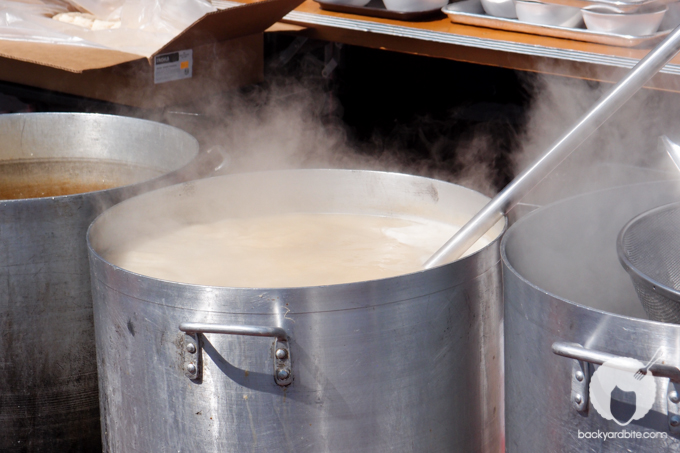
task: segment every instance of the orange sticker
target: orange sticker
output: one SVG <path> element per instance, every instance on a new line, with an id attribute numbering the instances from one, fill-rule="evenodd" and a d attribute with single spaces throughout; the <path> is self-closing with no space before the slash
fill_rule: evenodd
<path id="1" fill-rule="evenodd" d="M 184 61 L 180 62 L 180 68 L 183 69 L 187 69 L 189 66 L 189 62 L 187 61 Z"/>

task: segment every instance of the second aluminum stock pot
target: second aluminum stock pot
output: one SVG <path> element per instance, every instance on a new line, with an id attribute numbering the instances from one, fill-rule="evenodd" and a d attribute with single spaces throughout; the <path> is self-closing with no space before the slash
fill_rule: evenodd
<path id="1" fill-rule="evenodd" d="M 510 227 L 502 241 L 505 314 L 507 452 L 543 451 L 547 452 L 620 451 L 651 452 L 680 450 L 680 326 L 648 320 L 629 277 L 618 260 L 616 240 L 623 226 L 635 216 L 650 209 L 676 201 L 680 195 L 680 181 L 664 181 L 623 186 L 578 196 L 535 210 Z M 648 365 L 650 374 L 639 373 L 636 368 Z"/>

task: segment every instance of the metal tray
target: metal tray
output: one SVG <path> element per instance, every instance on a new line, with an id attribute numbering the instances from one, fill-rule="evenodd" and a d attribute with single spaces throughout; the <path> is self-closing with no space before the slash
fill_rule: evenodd
<path id="1" fill-rule="evenodd" d="M 365 6 L 356 6 L 341 4 L 320 0 L 313 0 L 320 5 L 321 9 L 331 11 L 354 14 L 398 20 L 411 21 L 430 19 L 433 17 L 441 16 L 442 9 L 438 8 L 423 11 L 405 12 L 394 11 L 386 9 L 382 0 L 372 0 Z"/>
<path id="2" fill-rule="evenodd" d="M 532 24 L 513 19 L 509 19 L 491 16 L 484 14 L 475 14 L 456 11 L 448 8 L 455 7 L 453 2 L 441 9 L 449 17 L 452 22 L 462 24 L 503 30 L 588 42 L 623 47 L 651 47 L 662 40 L 671 30 L 660 31 L 652 35 L 644 36 L 632 36 L 592 31 L 584 28 L 571 28 L 552 26 Z"/>

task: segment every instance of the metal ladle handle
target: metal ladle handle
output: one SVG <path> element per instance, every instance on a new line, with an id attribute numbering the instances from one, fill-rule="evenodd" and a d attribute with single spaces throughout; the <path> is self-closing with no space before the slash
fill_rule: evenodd
<path id="1" fill-rule="evenodd" d="M 433 255 L 424 263 L 424 268 L 428 269 L 458 258 L 465 252 L 509 211 L 528 193 L 579 146 L 613 114 L 629 100 L 644 84 L 670 61 L 680 49 L 680 27 L 677 27 L 621 80 L 586 113 L 578 121 L 573 127 L 554 143 L 550 149 L 537 161 L 518 176 L 500 192 Z"/>

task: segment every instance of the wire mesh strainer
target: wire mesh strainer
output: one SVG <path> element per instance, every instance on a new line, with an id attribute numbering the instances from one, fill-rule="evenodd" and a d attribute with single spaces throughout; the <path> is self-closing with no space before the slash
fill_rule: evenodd
<path id="1" fill-rule="evenodd" d="M 631 277 L 639 298 L 650 320 L 680 324 L 680 203 L 672 203 L 646 212 L 635 217 L 624 226 L 617 239 L 617 249 L 620 262 Z"/>

